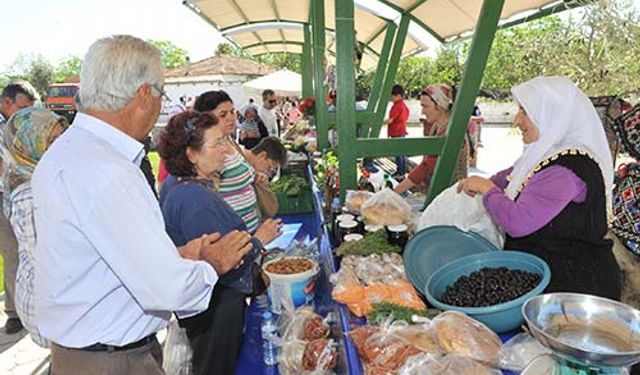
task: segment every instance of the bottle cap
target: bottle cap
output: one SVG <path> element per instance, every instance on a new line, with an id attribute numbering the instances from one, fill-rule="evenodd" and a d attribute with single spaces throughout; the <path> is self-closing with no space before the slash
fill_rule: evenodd
<path id="1" fill-rule="evenodd" d="M 339 223 L 339 227 L 342 228 L 349 229 L 354 228 L 358 226 L 358 224 L 356 221 L 350 220 L 348 221 L 342 221 Z"/>
<path id="2" fill-rule="evenodd" d="M 398 225 L 394 225 L 388 226 L 388 230 L 391 232 L 403 232 L 408 231 L 408 226 L 404 224 L 400 224 Z"/>
<path id="3" fill-rule="evenodd" d="M 262 317 L 264 320 L 271 319 L 272 317 L 272 315 L 270 311 L 266 311 L 262 313 Z"/>
<path id="4" fill-rule="evenodd" d="M 341 214 L 337 216 L 336 219 L 338 222 L 349 221 L 354 221 L 354 216 L 351 214 Z"/>
<path id="5" fill-rule="evenodd" d="M 343 238 L 345 242 L 349 242 L 361 240 L 365 237 L 364 236 L 360 234 L 356 233 L 351 233 L 353 234 L 348 234 L 343 237 L 345 238 Z"/>
<path id="6" fill-rule="evenodd" d="M 367 224 L 369 225 L 365 225 L 365 231 L 368 232 L 372 233 L 382 229 L 384 227 L 381 225 Z"/>

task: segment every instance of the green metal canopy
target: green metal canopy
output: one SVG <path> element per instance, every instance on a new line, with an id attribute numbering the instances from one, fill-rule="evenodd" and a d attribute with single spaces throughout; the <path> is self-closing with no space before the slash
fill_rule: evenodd
<path id="1" fill-rule="evenodd" d="M 318 132 L 318 146 L 323 150 L 329 147 L 328 134 L 329 124 L 337 124 L 339 144 L 340 193 L 343 199 L 346 188 L 356 188 L 356 163 L 359 158 L 368 157 L 406 155 L 439 155 L 430 185 L 426 204 L 450 184 L 457 157 L 462 144 L 473 105 L 497 28 L 510 26 L 588 3 L 593 0 L 307 0 L 185 0 L 184 4 L 223 33 L 233 43 L 253 54 L 284 51 L 302 54 L 303 96 L 314 96 L 317 100 L 315 121 Z M 402 57 L 425 49 L 427 33 L 442 43 L 469 35 L 472 39 L 457 97 L 454 103 L 446 136 L 440 137 L 378 139 L 388 102 L 388 96 L 394 82 L 399 62 Z M 355 111 L 355 79 L 354 58 L 356 45 L 364 54 L 360 67 L 365 69 L 376 68 L 366 111 Z M 335 112 L 328 112 L 326 103 L 327 89 L 324 83 L 323 57 L 327 51 L 336 56 L 337 84 L 337 103 Z"/>
<path id="2" fill-rule="evenodd" d="M 354 21 L 357 41 L 362 47 L 364 54 L 361 66 L 365 70 L 375 67 L 384 45 L 384 39 L 389 19 L 398 24 L 402 15 L 406 14 L 410 21 L 408 35 L 402 50 L 402 57 L 423 51 L 427 48 L 426 37 L 427 32 L 438 41 L 443 42 L 463 36 L 475 27 L 482 5 L 482 0 L 354 0 Z M 212 25 L 231 41 L 251 54 L 257 55 L 272 52 L 284 52 L 301 54 L 304 41 L 303 25 L 311 23 L 311 11 L 313 0 L 184 0 L 184 4 Z M 584 1 L 532 0 L 506 0 L 501 13 L 501 23 L 510 25 L 528 20 L 540 14 L 548 14 L 576 6 Z M 331 53 L 335 53 L 335 3 L 343 0 L 328 0 L 324 2 L 325 26 L 328 33 L 326 38 L 327 50 Z"/>

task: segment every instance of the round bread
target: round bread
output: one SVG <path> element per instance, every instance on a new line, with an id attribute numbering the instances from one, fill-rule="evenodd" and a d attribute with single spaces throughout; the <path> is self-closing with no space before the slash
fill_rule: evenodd
<path id="1" fill-rule="evenodd" d="M 483 324 L 474 320 L 466 315 L 462 313 L 454 311 L 447 311 L 439 315 L 433 321 L 433 325 L 436 332 L 436 338 L 442 350 L 449 353 L 457 353 L 491 365 L 496 364 L 498 360 L 502 344 L 498 336 Z"/>

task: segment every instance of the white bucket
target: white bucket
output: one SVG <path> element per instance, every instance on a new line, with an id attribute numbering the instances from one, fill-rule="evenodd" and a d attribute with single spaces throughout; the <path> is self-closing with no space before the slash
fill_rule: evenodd
<path id="1" fill-rule="evenodd" d="M 286 308 L 284 306 L 296 308 L 303 305 L 309 305 L 313 303 L 315 287 L 315 277 L 319 271 L 318 263 L 308 258 L 300 257 L 285 257 L 288 259 L 305 259 L 309 260 L 313 263 L 313 267 L 305 272 L 293 274 L 276 274 L 267 271 L 267 266 L 272 263 L 281 260 L 282 258 L 275 259 L 268 262 L 263 265 L 263 269 L 270 279 L 270 284 L 268 288 L 268 292 L 272 305 L 271 312 L 279 314 Z"/>

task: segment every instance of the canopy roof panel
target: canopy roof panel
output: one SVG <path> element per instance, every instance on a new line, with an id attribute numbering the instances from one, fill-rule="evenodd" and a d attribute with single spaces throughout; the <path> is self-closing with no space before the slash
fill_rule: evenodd
<path id="1" fill-rule="evenodd" d="M 223 33 L 229 40 L 253 54 L 285 51 L 299 54 L 301 50 L 298 45 L 291 45 L 290 42 L 303 43 L 302 25 L 309 22 L 310 0 L 184 0 L 184 4 Z M 355 5 L 354 18 L 357 41 L 367 46 L 362 62 L 362 68 L 367 69 L 374 67 L 383 44 L 385 30 L 389 20 L 398 23 L 402 14 L 406 14 L 411 18 L 411 23 L 428 32 L 441 42 L 458 37 L 474 29 L 484 0 L 354 0 Z M 512 24 L 522 22 L 540 15 L 553 13 L 581 5 L 591 0 L 506 0 L 501 14 L 501 24 Z M 423 36 L 414 35 L 410 32 L 403 49 L 403 56 L 422 51 L 427 48 Z M 335 0 L 324 1 L 325 9 L 325 25 L 330 35 L 335 28 Z M 327 47 L 331 53 L 333 47 L 333 37 L 327 37 Z"/>

